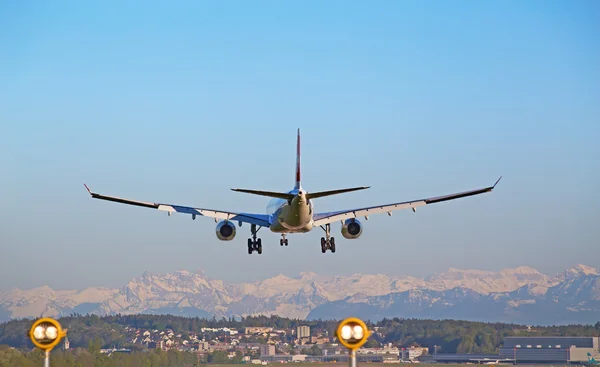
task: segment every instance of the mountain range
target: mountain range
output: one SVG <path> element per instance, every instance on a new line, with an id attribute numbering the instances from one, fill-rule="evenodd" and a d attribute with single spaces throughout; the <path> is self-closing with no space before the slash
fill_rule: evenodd
<path id="1" fill-rule="evenodd" d="M 182 270 L 169 273 L 145 273 L 119 288 L 92 287 L 80 290 L 56 291 L 46 286 L 27 290 L 14 289 L 0 293 L 0 321 L 43 316 L 58 317 L 72 313 L 100 315 L 146 313 L 207 317 L 235 317 L 261 314 L 303 319 L 339 319 L 350 316 L 376 321 L 386 317 L 445 319 L 457 319 L 490 322 L 511 322 L 523 324 L 541 325 L 581 323 L 592 324 L 600 320 L 600 275 L 597 269 L 583 265 L 577 265 L 552 276 L 545 275 L 530 267 L 524 266 L 497 272 L 477 270 L 463 270 L 451 268 L 444 272 L 423 278 L 400 276 L 354 274 L 350 276 L 326 276 L 308 272 L 292 278 L 282 275 L 251 283 L 230 284 L 208 277 L 200 270 L 193 272 Z"/>

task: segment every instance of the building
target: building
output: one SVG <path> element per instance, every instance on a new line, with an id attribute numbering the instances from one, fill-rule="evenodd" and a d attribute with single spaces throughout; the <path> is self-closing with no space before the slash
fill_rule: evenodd
<path id="1" fill-rule="evenodd" d="M 600 337 L 506 337 L 500 350 L 500 357 L 513 359 L 517 363 L 559 363 L 588 362 L 587 353 L 594 355 L 598 353 L 600 342 Z"/>
<path id="2" fill-rule="evenodd" d="M 297 337 L 298 339 L 305 338 L 309 338 L 310 336 L 310 327 L 308 326 L 298 326 L 297 329 Z"/>
<path id="3" fill-rule="evenodd" d="M 264 356 L 271 356 L 275 355 L 275 346 L 273 345 L 268 344 L 266 345 L 261 345 L 260 348 L 260 353 L 261 357 Z"/>
<path id="4" fill-rule="evenodd" d="M 384 355 L 388 354 L 398 356 L 400 355 L 400 349 L 392 346 L 392 343 L 387 343 L 389 344 L 385 345 L 381 348 L 365 348 L 363 347 L 358 349 L 356 353 L 359 354 L 379 354 Z M 395 358 L 398 359 L 398 357 Z"/>
<path id="5" fill-rule="evenodd" d="M 244 329 L 244 334 L 248 335 L 259 334 L 269 333 L 273 331 L 273 328 L 271 327 L 247 327 L 245 328 Z"/>
<path id="6" fill-rule="evenodd" d="M 415 359 L 423 363 L 450 363 L 454 364 L 465 363 L 477 364 L 491 362 L 496 362 L 499 364 L 507 364 L 512 363 L 512 359 L 507 359 L 501 358 L 496 354 L 484 354 L 476 353 L 472 354 L 460 353 L 433 353 L 435 354 L 421 355 Z"/>
<path id="7" fill-rule="evenodd" d="M 428 352 L 428 348 L 417 347 L 411 346 L 413 347 L 406 348 L 402 348 L 400 354 L 400 359 L 404 361 L 412 361 L 417 359 Z"/>
<path id="8" fill-rule="evenodd" d="M 209 342 L 203 341 L 201 341 L 197 343 L 197 347 L 199 351 L 206 352 L 210 351 L 210 346 Z"/>

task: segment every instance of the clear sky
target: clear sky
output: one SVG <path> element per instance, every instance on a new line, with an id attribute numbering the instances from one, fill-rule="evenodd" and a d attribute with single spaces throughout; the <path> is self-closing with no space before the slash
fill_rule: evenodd
<path id="1" fill-rule="evenodd" d="M 143 273 L 202 269 L 211 277 L 232 281 L 256 280 L 282 273 L 293 277 L 303 271 L 344 275 L 360 272 L 423 276 L 452 267 L 497 270 L 526 264 L 550 275 L 578 263 L 600 267 L 600 4 L 596 1 L 402 1 L 201 1 L 151 2 L 13 1 L 0 4 L 0 289 L 46 285 L 58 289 L 120 285 Z M 81 182 L 102 193 L 149 201 L 263 213 L 268 199 L 229 191 L 234 187 L 270 190 L 291 190 L 294 180 L 296 128 L 302 131 L 302 176 L 304 189 L 315 191 L 370 184 L 369 190 L 316 200 L 317 212 L 429 197 L 491 185 L 502 174 L 503 178 L 494 193 L 432 205 L 419 210 L 369 217 L 360 240 L 343 240 L 338 222 L 331 226 L 337 242 L 337 253 L 320 254 L 320 229 L 305 235 L 290 235 L 288 247 L 279 247 L 279 236 L 262 229 L 263 255 L 247 255 L 248 226 L 239 228 L 234 242 L 219 242 L 213 219 L 177 215 L 91 199 Z"/>

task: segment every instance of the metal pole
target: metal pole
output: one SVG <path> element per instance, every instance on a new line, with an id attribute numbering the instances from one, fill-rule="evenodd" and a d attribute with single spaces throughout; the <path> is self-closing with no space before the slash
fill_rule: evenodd
<path id="1" fill-rule="evenodd" d="M 349 363 L 348 366 L 351 367 L 357 367 L 356 360 L 356 351 L 355 349 L 351 349 L 349 352 L 349 360 L 348 358 Z"/>
<path id="2" fill-rule="evenodd" d="M 50 359 L 49 361 L 50 356 L 50 352 L 51 351 L 47 350 L 45 351 L 44 366 L 45 367 L 50 367 Z"/>

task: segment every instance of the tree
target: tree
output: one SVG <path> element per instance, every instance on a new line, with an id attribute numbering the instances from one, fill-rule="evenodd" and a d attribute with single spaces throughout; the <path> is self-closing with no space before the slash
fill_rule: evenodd
<path id="1" fill-rule="evenodd" d="M 226 352 L 216 350 L 208 354 L 207 360 L 209 363 L 222 364 L 229 363 L 229 361 L 228 356 Z"/>
<path id="2" fill-rule="evenodd" d="M 323 355 L 323 352 L 321 348 L 316 344 L 315 343 L 312 347 L 307 350 L 307 352 L 309 355 L 318 356 Z"/>
<path id="3" fill-rule="evenodd" d="M 369 338 L 364 345 L 364 348 L 378 348 L 380 345 L 380 343 L 374 338 Z"/>
<path id="4" fill-rule="evenodd" d="M 95 337 L 89 341 L 88 344 L 88 351 L 93 355 L 100 352 L 100 350 L 102 346 L 102 342 L 100 338 L 96 337 Z"/>
<path id="5" fill-rule="evenodd" d="M 236 364 L 238 364 L 243 363 L 243 359 L 244 355 L 240 352 L 242 351 L 237 351 L 235 355 L 232 359 L 232 362 Z"/>

